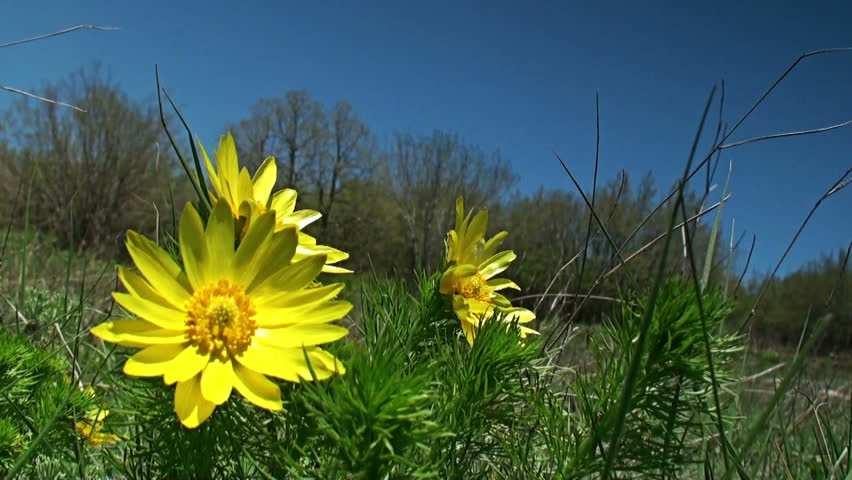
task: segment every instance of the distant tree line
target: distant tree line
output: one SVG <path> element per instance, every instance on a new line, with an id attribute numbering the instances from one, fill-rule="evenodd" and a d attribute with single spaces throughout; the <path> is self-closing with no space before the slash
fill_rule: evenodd
<path id="1" fill-rule="evenodd" d="M 86 113 L 54 104 L 20 99 L 6 112 L 0 130 L 5 141 L 0 151 L 0 196 L 3 200 L 2 213 L 21 227 L 25 224 L 53 234 L 63 245 L 103 250 L 111 254 L 123 244 L 122 232 L 129 228 L 151 230 L 158 226 L 150 219 L 167 218 L 163 200 L 175 179 L 173 162 L 165 146 L 154 107 L 131 100 L 125 93 L 104 78 L 97 69 L 83 70 L 60 83 L 45 86 L 42 93 L 49 98 L 63 97 L 73 104 L 86 105 Z"/>
<path id="2" fill-rule="evenodd" d="M 467 205 L 488 207 L 491 227 L 509 230 L 507 245 L 519 255 L 512 274 L 523 288 L 521 301 L 549 314 L 568 318 L 577 306 L 578 298 L 594 285 L 595 299 L 585 304 L 580 319 L 593 321 L 626 291 L 650 284 L 672 207 L 669 203 L 650 216 L 660 196 L 671 188 L 657 186 L 651 173 L 637 180 L 622 172 L 595 188 L 594 203 L 598 219 L 591 218 L 585 201 L 574 191 L 555 189 L 518 193 L 518 174 L 499 151 L 482 150 L 454 133 L 438 130 L 426 135 L 398 132 L 383 143 L 347 101 L 325 106 L 300 89 L 257 101 L 248 116 L 222 128 L 235 134 L 241 162 L 252 170 L 271 154 L 279 164 L 279 187 L 297 188 L 301 208 L 314 208 L 324 215 L 311 231 L 328 243 L 351 253 L 348 266 L 358 272 L 408 276 L 418 270 L 435 270 L 442 262 L 444 236 L 452 221 L 455 196 L 464 195 Z M 192 195 L 162 132 L 155 103 L 134 101 L 95 70 L 85 70 L 63 82 L 45 87 L 46 96 L 66 98 L 88 110 L 84 113 L 48 104 L 21 100 L 6 112 L 0 131 L 0 212 L 18 228 L 29 226 L 51 234 L 65 247 L 97 249 L 107 256 L 121 252 L 122 236 L 128 227 L 162 235 L 173 232 L 173 207 L 179 209 Z M 758 333 L 773 341 L 792 343 L 806 316 L 820 313 L 812 308 L 824 300 L 831 278 L 838 279 L 838 263 L 828 259 L 778 281 L 762 303 Z M 675 232 L 667 263 L 673 273 L 686 272 L 688 262 L 683 240 L 689 232 L 698 268 L 702 268 L 714 215 L 713 211 Z M 733 292 L 736 276 L 731 274 L 736 254 L 718 246 L 710 282 Z M 830 348 L 849 348 L 852 343 L 848 295 L 836 307 L 844 317 Z M 710 207 L 705 191 L 689 191 L 685 203 L 690 217 Z M 757 293 L 758 282 L 749 282 L 740 291 L 742 306 Z"/>
<path id="3" fill-rule="evenodd" d="M 852 258 L 847 258 L 847 249 L 842 249 L 833 254 L 826 254 L 778 280 L 766 285 L 764 297 L 754 315 L 752 328 L 762 340 L 771 344 L 798 345 L 805 329 L 812 328 L 824 316 L 831 315 L 829 327 L 820 344 L 821 350 L 825 352 L 852 351 L 852 277 L 848 272 Z M 740 318 L 747 318 L 756 298 L 767 279 L 765 275 L 755 277 L 749 281 L 738 303 Z"/>

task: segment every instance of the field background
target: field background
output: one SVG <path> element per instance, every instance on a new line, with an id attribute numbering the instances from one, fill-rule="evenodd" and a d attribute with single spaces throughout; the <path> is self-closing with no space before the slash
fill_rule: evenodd
<path id="1" fill-rule="evenodd" d="M 805 59 L 849 52 L 825 49 L 799 58 L 739 118 L 726 112 L 725 84 L 717 81 L 695 118 L 697 130 L 685 168 L 678 162 L 642 175 L 607 170 L 601 159 L 600 97 L 595 97 L 591 179 L 576 179 L 577 162 L 553 154 L 566 188 L 520 189 L 526 170 L 494 148 L 480 146 L 451 130 L 384 132 L 370 124 L 354 103 L 321 100 L 308 90 L 292 89 L 255 100 L 248 112 L 220 125 L 235 136 L 242 164 L 252 171 L 270 154 L 278 160 L 277 188 L 297 188 L 300 208 L 316 209 L 323 217 L 306 232 L 348 253 L 345 297 L 357 306 L 346 322 L 352 334 L 334 349 L 350 366 L 348 375 L 319 385 L 287 387 L 287 414 L 267 417 L 236 400 L 199 432 L 187 432 L 174 423 L 168 390 L 153 382 L 127 380 L 119 371 L 126 352 L 108 347 L 88 333 L 91 326 L 119 314 L 109 294 L 116 289 L 115 266 L 129 263 L 123 237 L 130 228 L 170 246 L 183 205 L 198 198 L 191 183 L 195 113 L 157 84 L 158 99 L 135 99 L 95 64 L 26 92 L 6 91 L 16 98 L 0 119 L 0 378 L 9 388 L 0 399 L 0 473 L 10 478 L 720 478 L 852 479 L 852 279 L 848 273 L 852 242 L 845 238 L 834 251 L 810 252 L 811 261 L 787 264 L 820 208 L 849 200 L 850 162 L 837 160 L 837 179 L 816 189 L 811 202 L 781 213 L 798 228 L 789 237 L 762 239 L 784 253 L 759 269 L 753 264 L 758 235 L 733 222 L 729 205 L 737 173 L 729 156 L 740 147 L 757 148 L 793 136 L 819 144 L 823 134 L 848 127 L 849 121 L 807 130 L 785 130 L 736 142 L 733 133 Z M 508 275 L 522 287 L 512 302 L 535 311 L 540 338 L 519 345 L 510 331 L 488 326 L 474 348 L 460 340 L 453 315 L 435 285 L 444 264 L 444 240 L 460 195 L 469 207 L 488 209 L 490 233 L 508 230 L 506 245 L 518 255 Z M 117 446 L 90 446 L 75 431 L 75 422 L 98 401 L 111 407 L 107 427 L 122 437 Z M 103 390 L 95 399 L 80 394 L 86 384 Z"/>

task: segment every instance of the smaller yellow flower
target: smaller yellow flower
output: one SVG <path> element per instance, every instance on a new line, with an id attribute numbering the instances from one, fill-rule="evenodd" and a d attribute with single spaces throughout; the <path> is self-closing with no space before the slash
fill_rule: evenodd
<path id="1" fill-rule="evenodd" d="M 495 278 L 496 275 L 506 270 L 516 256 L 512 250 L 497 251 L 508 233 L 503 231 L 486 240 L 485 235 L 488 220 L 487 211 L 481 210 L 474 216 L 472 211 L 465 215 L 463 199 L 459 197 L 456 202 L 456 222 L 455 229 L 449 231 L 446 243 L 446 262 L 448 266 L 440 281 L 440 293 L 452 296 L 453 307 L 468 341 L 472 346 L 478 328 L 482 322 L 496 314 L 503 314 L 506 321 L 516 321 L 520 324 L 530 323 L 536 316 L 532 311 L 519 307 L 513 307 L 510 301 L 497 291 L 508 288 L 520 290 L 518 285 L 506 278 Z M 520 325 L 521 336 L 539 333 L 533 329 Z"/>
<path id="2" fill-rule="evenodd" d="M 78 433 L 92 446 L 99 446 L 112 444 L 118 442 L 121 438 L 114 434 L 102 432 L 103 424 L 106 418 L 109 414 L 109 410 L 103 409 L 98 407 L 94 407 L 86 412 L 84 419 L 75 422 L 75 427 Z M 87 387 L 83 393 L 88 397 L 94 399 L 95 393 L 93 387 Z"/>
<path id="3" fill-rule="evenodd" d="M 328 273 L 352 273 L 352 271 L 332 264 L 345 260 L 350 256 L 345 252 L 325 245 L 318 245 L 315 238 L 303 232 L 304 228 L 322 217 L 320 212 L 308 209 L 296 210 L 297 191 L 289 188 L 272 193 L 277 180 L 277 165 L 274 156 L 267 157 L 252 177 L 246 167 L 240 167 L 235 143 L 231 134 L 227 133 L 221 137 L 216 154 L 216 166 L 211 160 L 203 145 L 199 145 L 212 187 L 210 194 L 211 203 L 215 205 L 219 198 L 226 201 L 234 218 L 245 222 L 241 230 L 244 236 L 250 223 L 269 211 L 275 210 L 275 232 L 294 226 L 298 232 L 298 244 L 293 260 L 298 261 L 312 255 L 326 255 L 326 262 L 322 271 Z"/>

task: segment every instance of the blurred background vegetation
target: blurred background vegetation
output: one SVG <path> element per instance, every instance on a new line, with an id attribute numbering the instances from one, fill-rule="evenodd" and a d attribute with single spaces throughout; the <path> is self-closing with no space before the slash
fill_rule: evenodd
<path id="1" fill-rule="evenodd" d="M 615 245 L 627 242 L 622 252 L 615 252 L 603 231 L 591 220 L 584 200 L 576 191 L 565 189 L 520 193 L 516 187 L 519 174 L 499 152 L 486 150 L 438 127 L 430 136 L 396 132 L 382 140 L 345 99 L 331 105 L 317 102 L 308 91 L 300 90 L 258 100 L 247 117 L 222 126 L 236 135 L 241 162 L 252 170 L 269 154 L 278 158 L 280 185 L 299 189 L 301 208 L 317 209 L 324 217 L 308 231 L 351 254 L 348 266 L 360 274 L 413 278 L 415 270 L 437 270 L 442 260 L 442 238 L 451 224 L 455 197 L 463 194 L 470 207 L 488 207 L 492 226 L 511 232 L 507 244 L 520 256 L 511 274 L 523 288 L 519 302 L 569 316 L 577 306 L 575 295 L 583 296 L 599 276 L 624 259 L 620 275 L 604 276 L 592 301 L 584 306 L 577 319 L 596 324 L 628 286 L 650 283 L 652 264 L 658 259 L 662 242 L 652 243 L 665 229 L 665 206 L 634 232 L 672 185 L 658 185 L 651 173 L 636 179 L 622 172 L 587 192 Z M 123 234 L 129 227 L 157 237 L 172 229 L 175 213 L 192 195 L 162 132 L 155 99 L 133 100 L 95 66 L 42 88 L 39 94 L 86 106 L 88 113 L 23 98 L 3 113 L 0 129 L 0 212 L 12 231 L 33 231 L 64 249 L 95 254 L 103 261 L 120 257 Z M 825 354 L 852 348 L 852 300 L 841 293 L 849 291 L 849 278 L 831 303 L 825 297 L 835 289 L 846 252 L 829 253 L 770 285 L 753 318 L 751 340 L 767 346 L 795 348 L 807 318 L 820 318 L 829 302 L 836 317 L 819 349 Z M 747 252 L 742 238 L 730 240 L 722 228 L 711 274 L 738 306 L 733 319 L 746 318 L 766 276 L 749 271 L 740 285 Z M 705 251 L 716 212 L 708 212 L 689 225 L 696 252 Z M 710 181 L 703 190 L 689 192 L 686 211 L 697 214 L 711 208 Z M 674 248 L 669 266 L 676 271 L 687 268 L 682 250 Z M 587 256 L 578 255 L 588 243 Z M 631 256 L 651 242 L 649 249 Z"/>

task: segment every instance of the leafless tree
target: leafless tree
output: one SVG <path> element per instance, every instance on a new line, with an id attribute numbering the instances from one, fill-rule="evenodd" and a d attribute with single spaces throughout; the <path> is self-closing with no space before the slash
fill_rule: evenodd
<path id="1" fill-rule="evenodd" d="M 288 91 L 283 97 L 264 99 L 254 105 L 249 116 L 237 124 L 233 129 L 244 164 L 255 169 L 265 157 L 272 155 L 279 160 L 281 167 L 279 178 L 282 186 L 299 188 L 304 198 L 310 197 L 314 207 L 323 214 L 321 225 L 324 235 L 328 231 L 335 205 L 339 203 L 341 191 L 349 181 L 363 174 L 371 167 L 375 153 L 375 142 L 368 127 L 358 116 L 348 102 L 342 101 L 327 110 L 304 91 Z"/>
<path id="2" fill-rule="evenodd" d="M 238 123 L 233 129 L 237 142 L 242 154 L 244 164 L 255 167 L 261 163 L 266 156 L 273 155 L 282 163 L 283 170 L 279 176 L 287 187 L 299 187 L 309 158 L 317 153 L 316 144 L 323 140 L 325 119 L 322 106 L 310 97 L 305 90 L 287 92 L 283 97 L 262 99 L 253 106 L 249 117 Z"/>
<path id="3" fill-rule="evenodd" d="M 87 106 L 87 113 L 65 108 L 55 104 L 22 99 L 7 114 L 5 136 L 15 154 L 6 163 L 15 184 L 27 184 L 27 205 L 21 203 L 14 215 L 23 219 L 22 209 L 29 208 L 31 224 L 54 233 L 66 244 L 80 246 L 115 246 L 117 238 L 128 228 L 151 230 L 157 209 L 155 203 L 163 199 L 173 173 L 169 157 L 159 150 L 161 132 L 153 109 L 145 109 L 130 100 L 94 68 L 75 73 L 67 82 L 46 86 L 41 93 L 47 96 L 59 96 Z"/>
<path id="4" fill-rule="evenodd" d="M 315 167 L 315 187 L 319 208 L 323 215 L 322 222 L 323 232 L 327 231 L 337 196 L 344 182 L 362 173 L 369 168 L 374 147 L 368 127 L 359 119 L 348 102 L 343 101 L 337 103 L 330 112 L 324 152 L 319 157 Z"/>
<path id="5" fill-rule="evenodd" d="M 411 265 L 415 268 L 438 264 L 441 257 L 440 247 L 443 233 L 451 225 L 455 199 L 459 194 L 465 197 L 468 206 L 497 205 L 507 198 L 516 180 L 508 163 L 496 152 L 490 154 L 464 143 L 455 135 L 436 131 L 430 136 L 418 138 L 408 135 L 397 135 L 390 158 L 395 190 L 403 210 L 404 220 L 407 226 Z"/>

